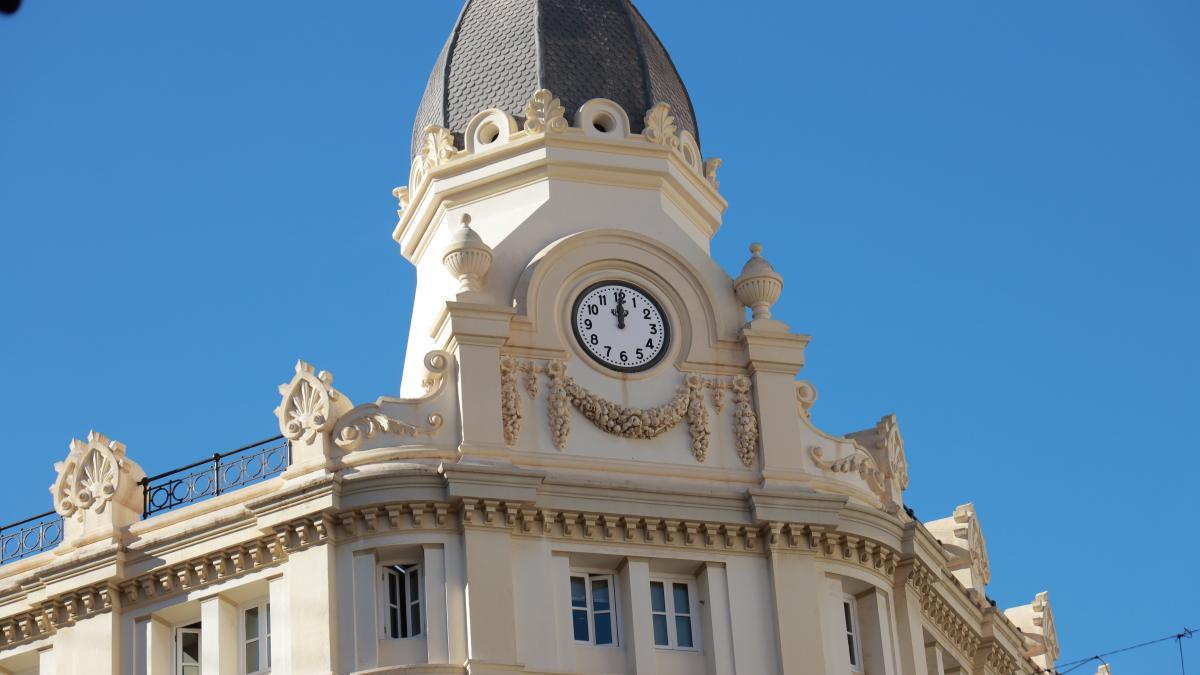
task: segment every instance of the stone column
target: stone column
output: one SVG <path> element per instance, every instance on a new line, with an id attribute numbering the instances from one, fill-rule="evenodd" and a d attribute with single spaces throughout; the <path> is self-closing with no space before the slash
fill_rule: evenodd
<path id="1" fill-rule="evenodd" d="M 174 641 L 173 629 L 170 624 L 155 616 L 152 616 L 135 624 L 136 635 L 135 640 L 136 647 L 135 664 L 136 672 L 140 675 L 174 675 L 174 655 L 173 651 Z"/>
<path id="2" fill-rule="evenodd" d="M 201 653 L 202 675 L 238 675 L 241 650 L 238 627 L 238 609 L 232 602 L 218 595 L 201 600 Z"/>
<path id="3" fill-rule="evenodd" d="M 357 669 L 362 670 L 378 666 L 378 647 L 382 632 L 379 622 L 380 614 L 380 577 L 382 573 L 377 563 L 377 558 L 374 550 L 355 551 L 353 562 L 355 661 Z M 428 575 L 426 581 L 429 590 Z"/>
<path id="4" fill-rule="evenodd" d="M 893 589 L 897 622 L 898 645 L 903 675 L 942 675 L 939 652 L 939 661 L 936 665 L 930 658 L 925 645 L 919 597 L 908 581 L 915 563 L 910 561 L 897 567 Z"/>
<path id="5" fill-rule="evenodd" d="M 120 674 L 119 657 L 119 626 L 113 611 L 105 611 L 79 620 L 58 630 L 54 638 L 53 661 L 57 672 L 66 674 L 85 673 L 89 675 L 116 675 Z"/>
<path id="6" fill-rule="evenodd" d="M 621 594 L 624 627 L 622 636 L 631 673 L 638 675 L 652 675 L 657 672 L 657 668 L 649 592 L 649 561 L 645 558 L 630 557 L 625 559 L 624 573 L 617 576 Z"/>
<path id="7" fill-rule="evenodd" d="M 458 390 L 462 435 L 461 450 L 464 457 L 487 457 L 507 459 L 508 451 L 503 434 L 500 370 L 500 349 L 507 340 L 509 332 L 509 323 L 514 313 L 512 307 L 451 301 L 446 303 L 446 318 L 438 327 L 438 343 L 444 345 L 446 350 L 454 354 L 458 363 Z"/>
<path id="8" fill-rule="evenodd" d="M 926 647 L 924 651 L 927 675 L 946 675 L 942 646 L 935 644 Z"/>
<path id="9" fill-rule="evenodd" d="M 317 675 L 332 673 L 337 653 L 337 632 L 334 625 L 337 613 L 337 606 L 334 595 L 336 586 L 332 581 L 337 575 L 333 546 L 329 543 L 291 552 L 287 565 L 287 600 L 290 617 L 289 662 L 295 672 Z"/>
<path id="10" fill-rule="evenodd" d="M 278 576 L 269 580 L 269 600 L 272 609 L 271 642 L 271 655 L 272 671 L 286 673 L 292 672 L 291 667 L 292 616 L 290 608 L 289 578 L 285 576 Z"/>
<path id="11" fill-rule="evenodd" d="M 446 558 L 444 545 L 439 544 L 426 544 L 423 548 L 423 559 L 425 598 L 427 658 L 430 664 L 450 664 L 449 655 L 446 579 Z"/>
<path id="12" fill-rule="evenodd" d="M 770 566 L 772 593 L 772 610 L 775 618 L 780 672 L 790 675 L 825 675 L 825 652 L 827 643 L 822 624 L 823 589 L 822 576 L 811 553 L 771 547 L 767 550 Z"/>
<path id="13" fill-rule="evenodd" d="M 704 629 L 704 648 L 709 667 L 709 672 L 713 675 L 734 675 L 736 671 L 735 666 L 727 571 L 724 564 L 707 562 L 700 575 L 700 585 L 703 597 L 707 597 L 707 614 L 702 622 Z"/>
<path id="14" fill-rule="evenodd" d="M 38 652 L 38 675 L 56 675 L 57 671 L 54 649 L 45 649 Z"/>

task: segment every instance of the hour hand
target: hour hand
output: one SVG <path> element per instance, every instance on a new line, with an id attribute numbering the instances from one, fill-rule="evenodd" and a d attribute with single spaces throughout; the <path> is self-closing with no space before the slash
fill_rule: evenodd
<path id="1" fill-rule="evenodd" d="M 613 315 L 618 319 L 617 324 L 619 329 L 625 329 L 625 318 L 630 313 L 623 307 L 623 298 L 617 298 L 617 305 L 615 309 L 611 310 Z"/>

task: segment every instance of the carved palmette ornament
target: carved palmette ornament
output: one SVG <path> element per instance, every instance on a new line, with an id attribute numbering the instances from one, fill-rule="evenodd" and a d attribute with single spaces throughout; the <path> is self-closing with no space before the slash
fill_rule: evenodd
<path id="1" fill-rule="evenodd" d="M 670 105 L 666 103 L 658 103 L 647 112 L 644 119 L 644 127 L 643 134 L 647 140 L 653 143 L 674 148 L 680 145 L 675 120 L 670 111 Z"/>
<path id="2" fill-rule="evenodd" d="M 548 90 L 542 89 L 535 92 L 526 106 L 524 113 L 525 117 L 524 130 L 532 133 L 563 132 L 569 127 L 565 117 L 565 110 L 558 99 Z"/>
<path id="3" fill-rule="evenodd" d="M 319 434 L 331 431 L 336 421 L 335 404 L 342 395 L 332 387 L 333 375 L 325 370 L 315 375 L 313 366 L 301 360 L 296 363 L 295 374 L 290 382 L 279 386 L 282 402 L 275 410 L 281 433 L 290 440 L 311 443 Z"/>
<path id="4" fill-rule="evenodd" d="M 85 441 L 75 439 L 70 442 L 70 452 L 66 460 L 55 464 L 58 477 L 51 489 L 55 499 L 55 509 L 60 515 L 82 521 L 85 512 L 103 513 L 118 491 L 125 461 L 125 446 L 92 430 Z"/>
<path id="5" fill-rule="evenodd" d="M 429 125 L 423 130 L 421 149 L 412 162 L 409 185 L 415 191 L 426 176 L 435 168 L 449 161 L 457 152 L 453 133 L 448 129 L 435 125 Z"/>

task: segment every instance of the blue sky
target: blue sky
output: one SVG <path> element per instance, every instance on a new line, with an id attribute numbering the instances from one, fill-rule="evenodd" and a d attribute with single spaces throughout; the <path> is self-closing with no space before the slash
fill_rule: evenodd
<path id="1" fill-rule="evenodd" d="M 994 572 L 989 594 L 1003 606 L 1022 604 L 1050 589 L 1066 660 L 1200 625 L 1195 437 L 1200 251 L 1200 6 L 1182 1 L 931 2 L 639 2 L 671 52 L 695 100 L 705 152 L 723 157 L 722 188 L 731 205 L 713 254 L 735 275 L 755 239 L 787 281 L 776 315 L 813 337 L 805 375 L 821 391 L 813 419 L 836 433 L 868 427 L 886 412 L 899 413 L 913 476 L 906 499 L 926 521 L 973 499 L 982 519 Z M 0 19 L 0 346 L 6 356 L 0 398 L 7 473 L 0 522 L 50 509 L 47 487 L 70 439 L 95 428 L 128 444 L 130 455 L 153 473 L 275 433 L 276 388 L 299 356 L 335 373 L 338 386 L 357 402 L 397 392 L 414 274 L 389 237 L 395 221 L 391 188 L 407 181 L 410 123 L 426 77 L 457 12 L 459 2 L 244 2 L 190 3 L 27 0 L 19 15 Z M 1168 644 L 1112 658 L 1117 673 L 1176 672 L 1176 646 Z M 1188 666 L 1200 671 L 1200 641 L 1192 641 Z"/>

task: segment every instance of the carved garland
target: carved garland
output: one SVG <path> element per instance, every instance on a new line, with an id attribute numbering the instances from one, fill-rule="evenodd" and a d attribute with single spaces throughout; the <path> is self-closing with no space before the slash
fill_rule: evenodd
<path id="1" fill-rule="evenodd" d="M 736 376 L 727 382 L 693 373 L 686 375 L 682 386 L 669 402 L 653 408 L 632 408 L 605 399 L 587 390 L 568 375 L 564 362 L 552 361 L 542 368 L 530 361 L 521 362 L 511 357 L 502 357 L 501 362 L 501 405 L 505 442 L 511 446 L 519 439 L 523 418 L 523 402 L 518 385 L 518 374 L 523 375 L 525 392 L 533 400 L 539 393 L 537 374 L 548 376 L 547 407 L 551 434 L 557 449 L 566 449 L 571 431 L 571 407 L 575 408 L 598 428 L 608 433 L 626 438 L 653 439 L 684 422 L 688 425 L 692 452 L 698 463 L 706 461 L 712 432 L 704 391 L 711 391 L 711 404 L 719 415 L 724 409 L 724 389 L 732 390 L 734 429 L 738 456 L 746 467 L 752 466 L 756 459 L 759 434 L 757 416 L 751 401 L 749 377 Z"/>

